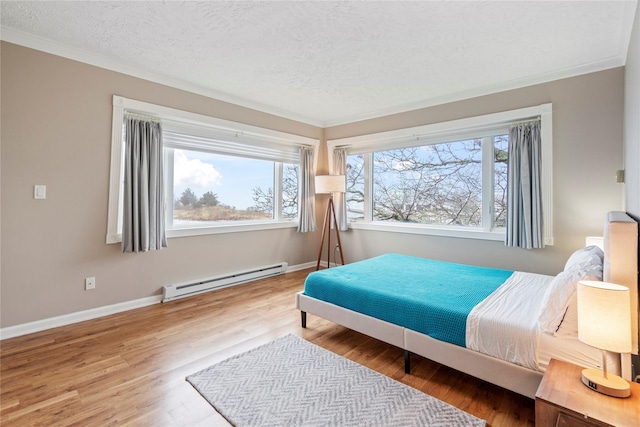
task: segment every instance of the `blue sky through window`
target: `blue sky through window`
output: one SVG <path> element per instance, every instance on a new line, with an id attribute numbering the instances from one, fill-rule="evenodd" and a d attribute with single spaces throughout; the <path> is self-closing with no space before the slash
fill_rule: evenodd
<path id="1" fill-rule="evenodd" d="M 219 202 L 239 209 L 244 210 L 254 205 L 252 197 L 252 188 L 259 186 L 264 190 L 273 187 L 274 163 L 270 161 L 259 160 L 230 156 L 175 149 L 174 154 L 174 199 L 179 197 L 186 188 L 190 188 L 199 199 L 207 190 L 217 194 Z"/>

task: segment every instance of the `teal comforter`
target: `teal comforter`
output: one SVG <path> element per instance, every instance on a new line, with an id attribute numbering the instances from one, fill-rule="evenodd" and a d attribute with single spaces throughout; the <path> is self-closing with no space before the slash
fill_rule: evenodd
<path id="1" fill-rule="evenodd" d="M 425 334 L 437 339 L 465 347 L 466 320 L 470 311 L 510 277 L 513 271 L 451 263 L 394 254 L 387 254 L 336 268 L 317 271 L 310 274 L 305 281 L 304 295 L 321 300 Z"/>

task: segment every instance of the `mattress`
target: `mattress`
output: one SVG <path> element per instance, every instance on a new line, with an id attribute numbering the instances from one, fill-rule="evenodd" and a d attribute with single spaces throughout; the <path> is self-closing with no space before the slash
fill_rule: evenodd
<path id="1" fill-rule="evenodd" d="M 466 322 L 469 312 L 509 278 L 514 271 L 471 266 L 394 254 L 386 254 L 381 256 L 331 269 L 321 270 L 310 274 L 305 281 L 304 295 L 327 302 L 428 335 L 436 339 L 465 347 L 466 343 Z"/>
<path id="2" fill-rule="evenodd" d="M 538 325 L 539 314 L 543 309 L 541 296 L 554 277 L 550 276 L 516 271 L 506 282 L 473 309 L 467 319 L 467 348 L 518 365 L 541 372 L 545 372 L 551 358 L 557 359 L 573 363 L 579 366 L 601 368 L 602 356 L 600 350 L 582 343 L 576 336 L 559 336 L 540 332 Z M 620 373 L 620 359 L 616 353 L 608 353 L 606 357 L 609 372 Z"/>
<path id="3" fill-rule="evenodd" d="M 575 364 L 579 366 L 602 369 L 602 354 L 600 350 L 582 343 L 577 337 L 557 337 L 550 334 L 542 333 L 539 338 L 537 351 L 538 367 L 538 371 L 545 372 L 551 359 L 552 358 L 561 360 Z M 621 371 L 621 361 L 618 353 L 607 352 L 606 357 L 608 371 L 619 375 Z"/>
<path id="4" fill-rule="evenodd" d="M 553 276 L 543 275 L 516 271 L 506 282 L 473 309 L 467 320 L 467 347 L 473 350 L 534 370 L 538 370 L 538 362 L 537 351 L 539 331 L 538 324 L 539 313 L 542 309 L 543 300 L 542 296 L 546 288 L 553 279 Z"/>
<path id="5" fill-rule="evenodd" d="M 385 255 L 335 268 L 313 272 L 307 278 L 303 293 L 309 297 L 427 335 L 433 338 L 473 350 L 535 371 L 544 372 L 552 357 L 586 367 L 601 367 L 602 356 L 600 351 L 581 342 L 574 336 L 557 336 L 540 332 L 537 321 L 541 310 L 541 295 L 554 277 L 523 272 L 476 267 L 393 254 Z M 616 354 L 607 354 L 607 365 L 610 372 L 620 373 L 620 361 Z M 396 345 L 403 347 L 401 340 Z"/>

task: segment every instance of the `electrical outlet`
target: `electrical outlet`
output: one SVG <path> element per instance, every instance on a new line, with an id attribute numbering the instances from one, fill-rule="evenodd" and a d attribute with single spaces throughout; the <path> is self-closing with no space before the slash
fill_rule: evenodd
<path id="1" fill-rule="evenodd" d="M 96 281 L 95 277 L 89 277 L 85 279 L 85 290 L 91 290 L 95 289 L 96 285 Z"/>

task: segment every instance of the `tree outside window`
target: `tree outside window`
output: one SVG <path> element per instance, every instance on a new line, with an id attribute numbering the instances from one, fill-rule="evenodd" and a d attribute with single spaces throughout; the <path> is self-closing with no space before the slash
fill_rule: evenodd
<path id="1" fill-rule="evenodd" d="M 372 198 L 371 202 L 372 220 L 380 221 L 452 226 L 482 227 L 483 212 L 490 212 L 483 208 L 483 202 L 492 204 L 494 227 L 504 226 L 506 207 L 507 152 L 508 135 L 501 135 L 491 138 L 482 138 L 374 152 L 371 157 Z M 366 204 L 365 198 L 366 154 L 348 155 L 347 174 L 347 209 L 349 220 L 363 220 Z M 485 143 L 493 143 L 493 201 L 483 201 L 483 147 Z"/>

